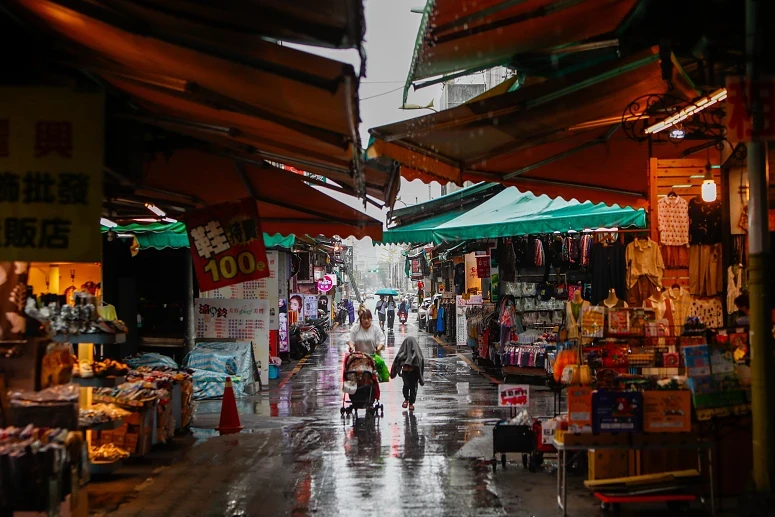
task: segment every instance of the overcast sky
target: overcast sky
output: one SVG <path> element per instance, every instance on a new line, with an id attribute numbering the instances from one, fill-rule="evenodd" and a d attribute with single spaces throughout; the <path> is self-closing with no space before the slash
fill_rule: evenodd
<path id="1" fill-rule="evenodd" d="M 360 86 L 360 114 L 361 118 L 360 133 L 363 147 L 367 145 L 371 128 L 431 113 L 426 110 L 401 110 L 403 86 L 409 70 L 421 15 L 410 12 L 412 8 L 424 6 L 424 0 L 365 0 L 366 29 L 365 44 L 367 72 Z M 429 199 L 429 187 L 418 180 L 411 182 L 402 179 L 397 208 Z M 307 47 L 300 47 L 307 51 L 349 63 L 358 71 L 360 59 L 356 51 L 339 51 Z M 439 105 L 441 86 L 433 86 L 414 92 L 410 90 L 407 104 L 427 105 L 433 98 L 435 106 Z M 328 190 L 322 190 L 327 194 L 347 202 L 363 211 L 363 204 Z M 386 214 L 369 205 L 365 212 L 384 222 Z M 434 197 L 438 197 L 440 188 L 437 182 L 431 186 Z"/>

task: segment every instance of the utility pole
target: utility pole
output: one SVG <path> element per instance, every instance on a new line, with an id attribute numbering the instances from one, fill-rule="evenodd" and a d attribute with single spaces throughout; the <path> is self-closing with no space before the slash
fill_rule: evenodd
<path id="1" fill-rule="evenodd" d="M 775 462 L 773 458 L 775 451 L 775 378 L 773 374 L 773 364 L 771 300 L 769 292 L 771 285 L 771 261 L 768 219 L 768 194 L 767 143 L 761 139 L 764 127 L 764 112 L 760 91 L 761 67 L 763 62 L 762 47 L 763 32 L 760 27 L 765 18 L 760 9 L 765 0 L 746 0 L 746 31 L 747 87 L 744 91 L 750 92 L 750 110 L 752 133 L 752 141 L 747 144 L 747 163 L 750 189 L 749 210 L 749 265 L 750 321 L 753 437 L 753 477 L 757 495 L 767 498 L 773 495 L 773 484 L 775 480 Z"/>

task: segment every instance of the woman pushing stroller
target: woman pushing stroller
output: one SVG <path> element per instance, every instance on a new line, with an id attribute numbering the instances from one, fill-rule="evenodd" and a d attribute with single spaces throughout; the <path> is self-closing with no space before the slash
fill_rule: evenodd
<path id="1" fill-rule="evenodd" d="M 404 340 L 401 346 L 398 353 L 395 357 L 391 368 L 390 377 L 394 379 L 397 375 L 402 377 L 403 381 L 403 390 L 404 400 L 402 407 L 414 412 L 414 404 L 416 400 L 418 385 L 424 385 L 424 357 L 418 341 L 414 337 L 409 337 Z"/>

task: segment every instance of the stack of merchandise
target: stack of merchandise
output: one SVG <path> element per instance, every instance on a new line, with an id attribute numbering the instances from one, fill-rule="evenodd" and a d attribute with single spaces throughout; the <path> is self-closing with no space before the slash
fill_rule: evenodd
<path id="1" fill-rule="evenodd" d="M 114 387 L 107 387 L 95 389 L 94 394 L 94 400 L 109 403 L 114 403 L 125 406 L 140 407 L 158 400 L 167 398 L 169 395 L 168 391 L 160 388 L 154 382 L 140 381 L 126 382 Z"/>
<path id="2" fill-rule="evenodd" d="M 127 450 L 112 443 L 104 443 L 98 446 L 92 446 L 89 451 L 89 455 L 91 463 L 113 463 L 127 458 L 131 455 Z"/>
<path id="3" fill-rule="evenodd" d="M 71 467 L 80 466 L 83 445 L 80 433 L 72 433 L 65 429 L 57 428 L 40 429 L 30 425 L 22 429 L 14 427 L 0 429 L 0 460 L 3 474 L 0 478 L 0 509 L 4 515 L 10 515 L 17 511 L 44 512 L 59 504 L 65 494 L 70 492 Z M 52 494 L 50 482 L 57 481 L 58 489 L 56 493 Z M 55 501 L 48 500 L 52 495 L 56 497 Z"/>
<path id="4" fill-rule="evenodd" d="M 74 377 L 88 378 L 95 377 L 99 378 L 110 377 L 117 377 L 126 375 L 129 371 L 129 366 L 121 362 L 110 359 L 105 359 L 101 361 L 97 361 L 91 364 L 85 361 L 78 363 L 76 357 L 76 362 L 73 368 L 72 373 Z"/>
<path id="5" fill-rule="evenodd" d="M 57 427 L 74 430 L 78 429 L 78 409 L 79 389 L 77 385 L 71 384 L 65 384 L 48 388 L 37 392 L 29 391 L 9 391 L 11 414 L 11 424 L 19 426 L 25 426 L 29 424 L 36 425 L 40 427 L 53 428 Z"/>
<path id="6" fill-rule="evenodd" d="M 160 403 L 159 407 L 157 437 L 162 443 L 172 436 L 177 427 L 184 428 L 190 424 L 192 412 L 193 377 L 190 370 L 174 368 L 163 366 L 152 367 L 148 366 L 140 366 L 128 374 L 128 380 L 140 380 L 153 382 L 161 388 L 165 389 L 171 393 L 171 404 Z"/>
<path id="7" fill-rule="evenodd" d="M 70 335 L 87 334 L 122 334 L 128 332 L 125 324 L 119 320 L 105 320 L 99 316 L 97 298 L 93 294 L 77 292 L 74 296 L 73 305 L 68 304 L 63 296 L 44 294 L 37 298 L 31 296 L 27 298 L 25 313 L 41 323 L 46 333 Z"/>
<path id="8" fill-rule="evenodd" d="M 118 421 L 130 416 L 131 412 L 124 409 L 114 404 L 101 404 L 95 404 L 87 409 L 81 408 L 79 412 L 79 428 L 83 430 Z"/>

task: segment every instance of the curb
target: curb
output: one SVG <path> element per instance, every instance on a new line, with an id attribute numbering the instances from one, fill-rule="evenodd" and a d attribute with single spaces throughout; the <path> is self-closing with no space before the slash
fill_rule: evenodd
<path id="1" fill-rule="evenodd" d="M 462 354 L 457 352 L 457 350 L 436 336 L 432 336 L 434 341 L 448 351 L 455 354 L 458 358 L 465 362 L 473 371 L 485 377 L 494 384 L 502 384 L 503 381 L 496 378 L 487 373 L 480 367 L 468 358 Z"/>

